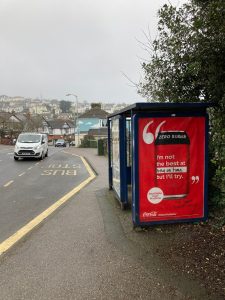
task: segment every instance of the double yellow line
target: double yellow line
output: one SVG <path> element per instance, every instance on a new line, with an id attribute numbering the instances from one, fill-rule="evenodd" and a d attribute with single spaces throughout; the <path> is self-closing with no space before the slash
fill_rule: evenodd
<path id="1" fill-rule="evenodd" d="M 93 171 L 90 166 L 85 159 L 81 156 L 79 156 L 81 159 L 87 170 L 89 174 L 89 177 L 76 187 L 66 194 L 56 202 L 24 226 L 21 228 L 11 236 L 0 244 L 0 255 L 1 255 L 9 249 L 16 243 L 32 230 L 44 220 L 54 212 L 62 205 L 65 203 L 73 196 L 77 193 L 96 177 L 95 173 Z"/>

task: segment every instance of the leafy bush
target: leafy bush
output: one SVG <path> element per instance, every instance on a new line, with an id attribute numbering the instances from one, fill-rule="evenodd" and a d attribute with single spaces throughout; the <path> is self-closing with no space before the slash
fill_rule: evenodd
<path id="1" fill-rule="evenodd" d="M 151 102 L 214 102 L 214 107 L 209 111 L 210 121 L 210 136 L 209 155 L 210 159 L 209 172 L 210 204 L 217 207 L 225 206 L 224 186 L 225 180 L 225 77 L 225 1 L 221 0 L 190 0 L 179 8 L 165 4 L 159 11 L 158 32 L 159 30 L 158 38 L 151 42 L 150 37 L 146 45 L 150 55 L 149 62 L 142 63 L 142 67 L 144 72 L 144 78 L 139 84 L 138 92 L 145 97 Z"/>
<path id="2" fill-rule="evenodd" d="M 85 135 L 83 139 L 81 141 L 81 145 L 78 147 L 85 148 L 97 148 L 97 140 L 95 140 L 95 138 L 91 135 Z"/>

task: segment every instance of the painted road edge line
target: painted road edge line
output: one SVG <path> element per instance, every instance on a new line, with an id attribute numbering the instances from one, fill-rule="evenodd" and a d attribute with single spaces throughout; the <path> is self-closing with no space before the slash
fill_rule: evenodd
<path id="1" fill-rule="evenodd" d="M 21 239 L 24 237 L 32 230 L 38 225 L 55 211 L 62 205 L 65 203 L 73 196 L 77 193 L 96 177 L 96 176 L 84 157 L 80 156 L 80 157 L 86 168 L 90 176 L 76 187 L 62 197 L 48 208 L 28 223 L 7 239 L 0 244 L 0 256 L 8 250 Z"/>

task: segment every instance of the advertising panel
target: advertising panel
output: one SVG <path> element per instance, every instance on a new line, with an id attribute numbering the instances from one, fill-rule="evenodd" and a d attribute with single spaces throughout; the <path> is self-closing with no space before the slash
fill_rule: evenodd
<path id="1" fill-rule="evenodd" d="M 200 219 L 204 217 L 205 213 L 204 209 L 205 167 L 205 154 L 206 116 L 182 117 L 175 116 L 173 117 L 140 117 L 137 121 L 138 155 L 138 187 L 139 209 L 139 218 L 140 222 L 155 222 L 168 220 L 170 221 L 196 219 Z"/>

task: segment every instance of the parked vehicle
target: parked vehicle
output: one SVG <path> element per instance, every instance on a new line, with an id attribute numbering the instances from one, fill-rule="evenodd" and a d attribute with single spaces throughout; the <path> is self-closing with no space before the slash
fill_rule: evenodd
<path id="1" fill-rule="evenodd" d="M 14 159 L 17 160 L 20 158 L 32 158 L 43 159 L 48 156 L 48 138 L 46 134 L 38 133 L 21 133 L 18 137 L 18 138 L 15 145 L 14 152 Z"/>
<path id="2" fill-rule="evenodd" d="M 66 141 L 63 139 L 58 139 L 55 144 L 55 147 L 66 147 Z"/>

